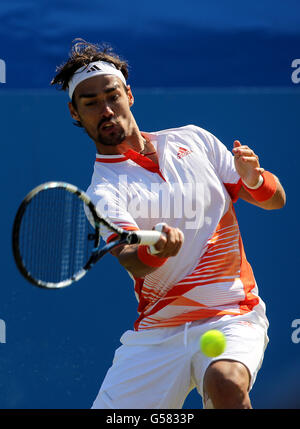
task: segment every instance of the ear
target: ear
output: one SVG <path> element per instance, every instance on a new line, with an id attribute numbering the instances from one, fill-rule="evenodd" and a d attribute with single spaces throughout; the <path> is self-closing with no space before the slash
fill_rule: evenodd
<path id="1" fill-rule="evenodd" d="M 68 105 L 71 116 L 74 120 L 79 121 L 80 121 L 80 118 L 76 110 L 71 102 L 68 102 Z"/>
<path id="2" fill-rule="evenodd" d="M 127 94 L 129 102 L 129 106 L 131 107 L 134 103 L 134 97 L 132 93 L 130 85 L 127 85 Z"/>

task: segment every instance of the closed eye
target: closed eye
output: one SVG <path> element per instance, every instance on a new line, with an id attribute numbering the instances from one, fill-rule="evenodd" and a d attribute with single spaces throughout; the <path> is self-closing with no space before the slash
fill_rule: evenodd
<path id="1" fill-rule="evenodd" d="M 90 102 L 85 104 L 85 106 L 91 106 L 96 104 L 96 101 L 92 101 Z"/>
<path id="2" fill-rule="evenodd" d="M 114 94 L 111 98 L 112 101 L 116 101 L 119 97 L 119 94 Z"/>
<path id="3" fill-rule="evenodd" d="M 87 103 L 85 103 L 85 106 L 92 106 L 96 104 L 97 104 L 97 100 L 92 100 L 94 101 L 90 101 Z M 117 99 L 118 99 L 120 95 L 119 94 L 115 94 L 110 97 L 111 101 L 117 101 Z"/>

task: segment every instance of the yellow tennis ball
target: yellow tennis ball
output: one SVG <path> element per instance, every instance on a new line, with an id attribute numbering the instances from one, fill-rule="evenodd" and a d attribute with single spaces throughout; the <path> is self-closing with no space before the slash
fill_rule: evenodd
<path id="1" fill-rule="evenodd" d="M 203 354 L 204 354 L 209 357 L 214 357 L 218 356 L 224 352 L 226 347 L 226 339 L 223 333 L 218 330 L 210 330 L 206 332 L 200 337 L 200 348 Z"/>

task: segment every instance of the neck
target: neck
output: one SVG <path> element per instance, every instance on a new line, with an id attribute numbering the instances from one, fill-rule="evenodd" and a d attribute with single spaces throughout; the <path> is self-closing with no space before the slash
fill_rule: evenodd
<path id="1" fill-rule="evenodd" d="M 121 143 L 115 146 L 104 145 L 100 143 L 96 142 L 96 148 L 98 153 L 105 155 L 119 155 L 124 153 L 128 150 L 131 149 L 143 155 L 146 155 L 156 153 L 153 145 L 150 140 L 145 138 L 139 131 L 128 137 Z"/>
<path id="2" fill-rule="evenodd" d="M 158 164 L 158 160 L 157 153 L 154 146 L 150 140 L 146 138 L 140 133 L 139 137 L 137 141 L 132 141 L 131 139 L 127 139 L 116 147 L 111 148 L 101 145 L 100 149 L 97 144 L 97 150 L 99 154 L 108 155 L 119 155 L 124 153 L 131 149 L 137 152 L 146 157 L 150 158 L 154 163 Z"/>

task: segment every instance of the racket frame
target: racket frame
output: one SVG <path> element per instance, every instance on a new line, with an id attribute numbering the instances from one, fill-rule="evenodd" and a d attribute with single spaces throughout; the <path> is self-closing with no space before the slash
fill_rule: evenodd
<path id="1" fill-rule="evenodd" d="M 17 266 L 21 274 L 31 283 L 39 287 L 49 289 L 56 289 L 65 287 L 80 280 L 94 265 L 97 261 L 114 248 L 123 244 L 137 244 L 142 240 L 138 233 L 131 231 L 126 231 L 112 223 L 107 217 L 99 216 L 93 203 L 86 193 L 75 186 L 66 182 L 54 181 L 50 181 L 42 184 L 36 187 L 27 194 L 19 207 L 14 220 L 12 236 L 12 246 L 14 258 Z M 46 282 L 36 278 L 27 270 L 22 258 L 19 246 L 20 229 L 22 219 L 27 207 L 36 195 L 41 192 L 52 188 L 62 188 L 74 194 L 84 202 L 89 209 L 93 217 L 95 231 L 94 236 L 94 248 L 90 257 L 82 269 L 77 272 L 71 277 L 58 283 Z M 101 236 L 100 235 L 100 225 L 102 224 L 119 235 L 119 238 L 107 244 L 100 249 Z"/>

